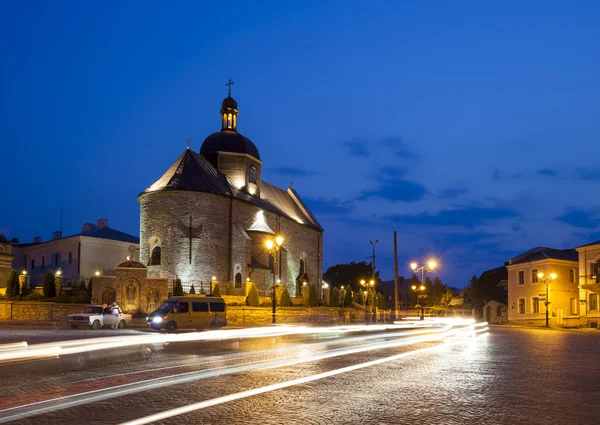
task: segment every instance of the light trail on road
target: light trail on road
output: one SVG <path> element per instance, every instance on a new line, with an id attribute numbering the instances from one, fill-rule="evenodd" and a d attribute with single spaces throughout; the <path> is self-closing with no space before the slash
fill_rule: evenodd
<path id="1" fill-rule="evenodd" d="M 414 355 L 437 350 L 439 346 L 435 346 L 415 350 L 375 360 L 354 365 L 325 372 L 257 388 L 207 400 L 141 418 L 135 420 L 122 423 L 121 425 L 142 425 L 150 423 L 202 409 L 249 397 L 319 380 L 345 373 L 389 362 L 397 360 Z M 446 345 L 456 345 L 464 341 L 462 338 L 448 343 Z M 483 332 L 485 330 L 473 330 L 475 334 Z"/>
<path id="2" fill-rule="evenodd" d="M 282 360 L 250 362 L 237 366 L 229 366 L 190 372 L 95 390 L 73 395 L 61 397 L 9 408 L 0 411 L 0 422 L 11 421 L 93 402 L 177 384 L 236 373 L 270 369 L 296 365 L 309 362 L 379 349 L 399 347 L 405 345 L 413 345 L 418 343 L 440 341 L 448 337 L 467 332 L 475 325 L 452 330 L 452 326 L 448 325 L 436 331 L 426 330 L 400 333 L 405 337 L 400 340 L 395 340 L 366 345 L 335 349 L 322 353 L 303 355 L 291 360 Z M 386 336 L 384 335 L 373 335 L 373 337 Z M 343 343 L 343 339 L 336 342 Z"/>

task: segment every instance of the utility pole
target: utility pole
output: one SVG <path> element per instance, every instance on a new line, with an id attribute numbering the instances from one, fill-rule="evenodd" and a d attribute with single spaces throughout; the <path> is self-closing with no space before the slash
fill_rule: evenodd
<path id="1" fill-rule="evenodd" d="M 398 307 L 398 279 L 399 281 L 398 272 L 398 265 L 397 242 L 397 233 L 398 232 L 394 231 L 394 312 L 395 320 L 398 320 L 398 312 L 399 314 Z"/>

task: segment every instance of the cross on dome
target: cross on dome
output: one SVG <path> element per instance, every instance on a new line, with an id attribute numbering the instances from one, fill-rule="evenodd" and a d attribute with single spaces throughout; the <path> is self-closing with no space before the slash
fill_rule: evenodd
<path id="1" fill-rule="evenodd" d="M 226 85 L 228 88 L 228 96 L 231 96 L 231 86 L 235 84 L 235 82 L 230 79 L 228 79 L 228 83 L 227 81 Z"/>

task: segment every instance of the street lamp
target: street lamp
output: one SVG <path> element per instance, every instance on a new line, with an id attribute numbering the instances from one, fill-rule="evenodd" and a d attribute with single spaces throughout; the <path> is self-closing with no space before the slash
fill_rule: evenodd
<path id="1" fill-rule="evenodd" d="M 418 267 L 417 262 L 411 262 L 410 266 L 413 272 L 422 274 L 421 284 L 418 288 L 416 284 L 412 286 L 413 291 L 418 291 L 422 292 L 418 295 L 419 303 L 421 307 L 421 311 L 420 320 L 424 320 L 424 311 L 423 300 L 428 296 L 423 293 L 426 288 L 424 284 L 425 280 L 425 272 L 431 272 L 437 267 L 437 263 L 433 260 L 429 260 L 426 267 L 425 265 Z"/>
<path id="2" fill-rule="evenodd" d="M 274 256 L 273 257 L 273 275 L 272 298 L 272 323 L 275 324 L 276 322 L 276 295 L 275 286 L 276 282 L 280 282 L 277 278 L 277 259 L 278 253 L 285 239 L 280 235 L 275 236 L 275 241 L 268 239 L 265 241 L 265 245 L 270 255 Z"/>
<path id="3" fill-rule="evenodd" d="M 556 279 L 557 275 L 554 273 L 552 273 L 548 276 L 544 276 L 544 273 L 540 272 L 539 272 L 537 276 L 538 276 L 539 280 L 546 284 L 546 295 L 545 304 L 544 302 L 546 309 L 545 315 L 546 323 L 546 327 L 549 327 L 549 310 L 548 305 L 550 304 L 549 299 L 549 283 L 554 281 Z"/>
<path id="4" fill-rule="evenodd" d="M 365 315 L 368 323 L 372 321 L 372 319 L 368 314 L 368 289 L 369 289 L 373 290 L 375 284 L 375 280 L 371 279 L 368 281 L 364 280 L 366 279 L 361 279 L 360 282 L 361 286 L 368 288 L 364 291 L 365 297 Z M 372 317 L 372 312 L 371 315 Z"/>

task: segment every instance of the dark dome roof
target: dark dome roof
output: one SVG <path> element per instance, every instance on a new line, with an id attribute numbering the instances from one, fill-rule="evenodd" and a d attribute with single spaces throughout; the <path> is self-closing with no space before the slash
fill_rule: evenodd
<path id="1" fill-rule="evenodd" d="M 230 108 L 238 110 L 237 109 L 237 102 L 229 95 L 228 97 L 224 99 L 222 103 L 222 107 L 223 109 Z"/>
<path id="2" fill-rule="evenodd" d="M 216 132 L 207 137 L 203 143 L 199 153 L 203 155 L 216 152 L 226 152 L 247 154 L 259 160 L 261 159 L 257 148 L 251 140 L 234 130 L 221 130 L 223 131 Z"/>

